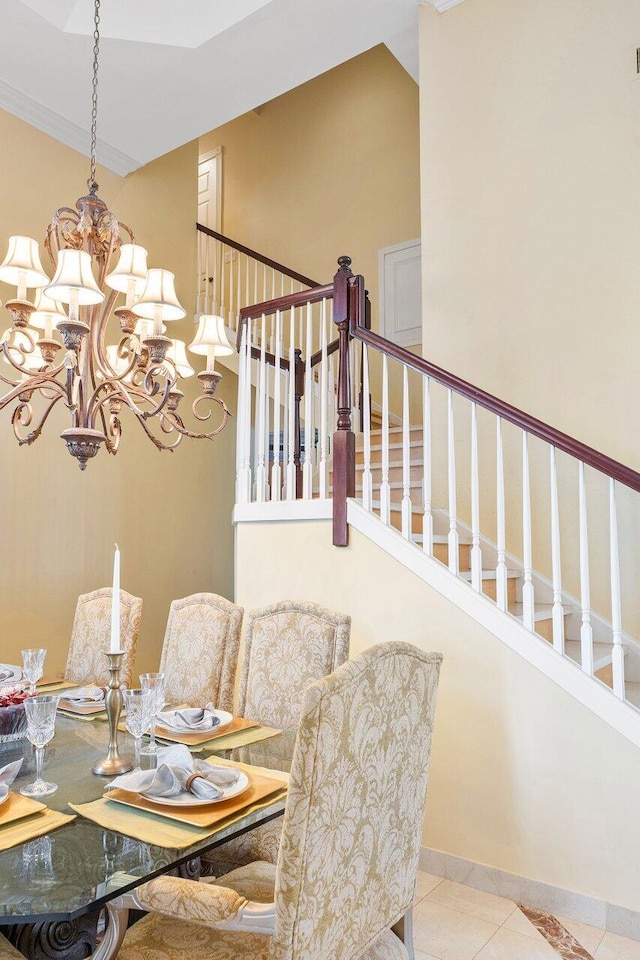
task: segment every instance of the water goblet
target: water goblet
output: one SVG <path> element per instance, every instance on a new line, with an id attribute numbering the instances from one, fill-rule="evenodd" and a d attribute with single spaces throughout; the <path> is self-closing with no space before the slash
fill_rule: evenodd
<path id="1" fill-rule="evenodd" d="M 154 704 L 153 715 L 150 728 L 150 743 L 141 750 L 142 754 L 153 756 L 157 755 L 157 748 L 155 738 L 156 721 L 157 715 L 163 708 L 165 704 L 165 697 L 166 675 L 160 672 L 140 674 L 141 688 L 144 690 L 150 690 L 153 694 Z"/>
<path id="2" fill-rule="evenodd" d="M 43 675 L 45 657 L 46 657 L 46 649 L 38 648 L 29 648 L 21 651 L 23 660 L 23 672 L 30 685 L 29 692 L 33 695 L 36 691 L 36 683 Z"/>
<path id="3" fill-rule="evenodd" d="M 27 721 L 27 738 L 34 745 L 36 754 L 36 780 L 22 787 L 20 793 L 26 796 L 38 798 L 52 794 L 58 789 L 58 784 L 44 781 L 42 777 L 45 745 L 53 738 L 55 732 L 56 712 L 59 700 L 57 696 L 44 695 L 25 699 L 24 705 Z"/>
<path id="4" fill-rule="evenodd" d="M 130 688 L 122 690 L 126 715 L 125 721 L 128 732 L 134 737 L 135 749 L 134 773 L 140 771 L 141 742 L 143 734 L 148 730 L 154 711 L 154 696 L 152 691 L 139 688 Z"/>

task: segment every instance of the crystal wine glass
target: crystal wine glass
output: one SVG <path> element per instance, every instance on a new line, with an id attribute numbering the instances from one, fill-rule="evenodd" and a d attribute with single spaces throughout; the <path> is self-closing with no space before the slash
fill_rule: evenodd
<path id="1" fill-rule="evenodd" d="M 25 678 L 29 681 L 31 694 L 36 693 L 36 683 L 43 676 L 44 664 L 47 651 L 41 648 L 31 648 L 22 650 L 23 666 L 23 671 Z"/>
<path id="2" fill-rule="evenodd" d="M 56 712 L 59 700 L 57 696 L 44 695 L 27 698 L 24 702 L 27 721 L 27 738 L 34 745 L 36 753 L 36 779 L 22 788 L 20 792 L 26 796 L 38 798 L 52 794 L 58 789 L 58 784 L 44 781 L 42 777 L 45 745 L 53 738 L 55 732 Z"/>
<path id="3" fill-rule="evenodd" d="M 154 714 L 154 696 L 153 691 L 139 688 L 130 688 L 122 690 L 126 714 L 126 727 L 129 733 L 134 737 L 135 745 L 135 757 L 134 772 L 140 771 L 141 740 L 144 733 L 148 730 Z"/>
<path id="4" fill-rule="evenodd" d="M 154 706 L 150 729 L 150 743 L 142 749 L 141 754 L 155 756 L 157 752 L 157 748 L 155 738 L 156 721 L 157 715 L 163 708 L 165 704 L 165 697 L 166 675 L 157 671 L 156 673 L 148 673 L 140 675 L 141 687 L 143 690 L 147 690 L 153 693 Z"/>

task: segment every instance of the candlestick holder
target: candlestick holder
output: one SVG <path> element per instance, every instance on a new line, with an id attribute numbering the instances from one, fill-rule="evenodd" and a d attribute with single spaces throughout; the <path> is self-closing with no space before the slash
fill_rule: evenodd
<path id="1" fill-rule="evenodd" d="M 109 729 L 109 739 L 107 757 L 97 762 L 92 769 L 94 774 L 101 776 L 113 776 L 127 772 L 133 769 L 133 765 L 131 761 L 119 755 L 118 746 L 118 725 L 123 703 L 122 693 L 120 687 L 120 674 L 122 662 L 123 652 L 106 652 L 110 676 L 108 688 L 105 699 L 105 708 L 107 713 Z"/>

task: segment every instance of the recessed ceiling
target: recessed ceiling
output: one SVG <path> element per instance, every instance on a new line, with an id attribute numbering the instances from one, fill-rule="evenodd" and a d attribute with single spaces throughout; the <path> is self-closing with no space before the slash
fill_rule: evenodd
<path id="1" fill-rule="evenodd" d="M 237 117 L 381 43 L 386 43 L 416 80 L 418 0 L 257 0 L 106 0 L 101 6 L 102 33 L 98 125 L 98 161 L 122 175 Z M 89 144 L 93 0 L 0 0 L 0 107 L 86 155 Z"/>
<path id="2" fill-rule="evenodd" d="M 100 30 L 103 37 L 113 39 L 173 46 L 195 48 L 234 25 L 264 6 L 272 0 L 184 0 L 134 0 L 108 0 L 100 9 Z M 67 33 L 93 36 L 93 4 L 84 0 L 23 0 L 24 4 L 59 29 Z"/>

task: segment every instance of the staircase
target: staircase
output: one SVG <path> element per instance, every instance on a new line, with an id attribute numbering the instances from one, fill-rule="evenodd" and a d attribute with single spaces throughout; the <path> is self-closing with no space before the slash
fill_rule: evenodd
<path id="1" fill-rule="evenodd" d="M 635 558 L 618 543 L 619 531 L 640 526 L 640 474 L 387 341 L 369 329 L 369 307 L 363 279 L 352 275 L 345 257 L 332 283 L 321 285 L 233 241 L 200 229 L 198 285 L 201 308 L 223 314 L 240 353 L 227 361 L 238 373 L 236 516 L 258 520 L 333 516 L 334 545 L 346 545 L 351 521 L 436 588 L 640 746 L 640 643 L 640 610 L 636 621 Z M 630 632 L 623 631 L 623 613 L 632 619 Z"/>

